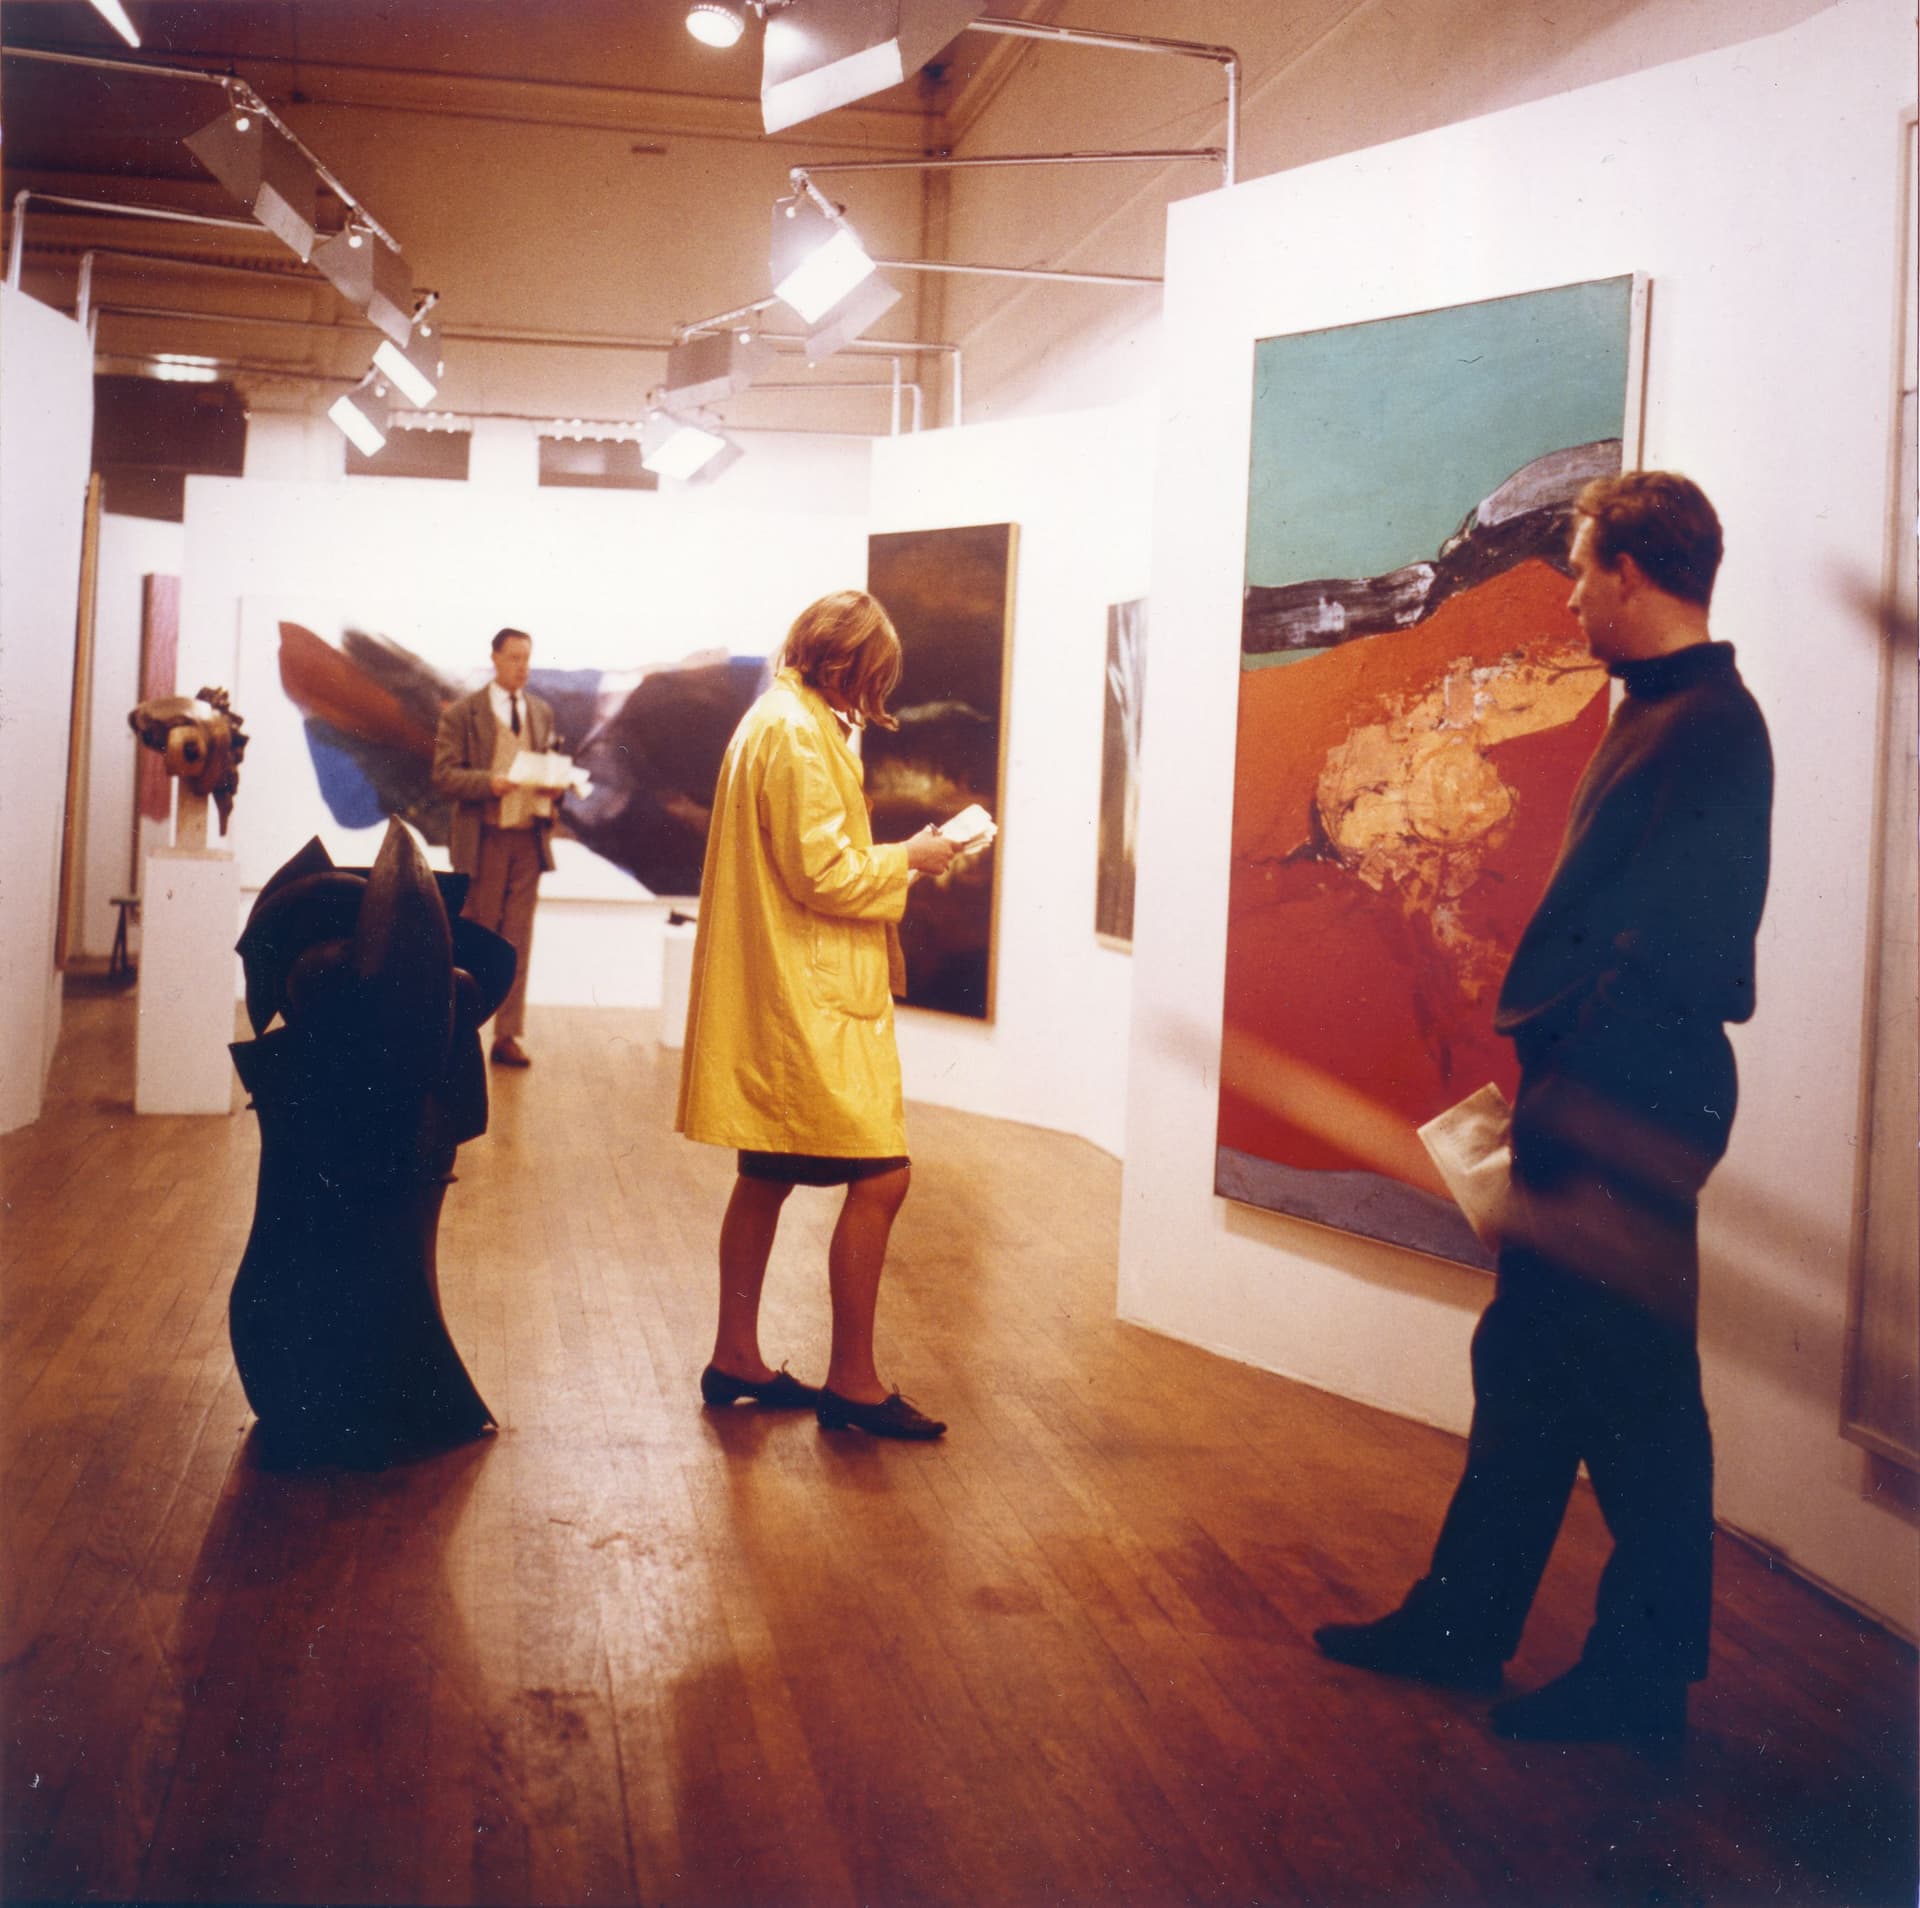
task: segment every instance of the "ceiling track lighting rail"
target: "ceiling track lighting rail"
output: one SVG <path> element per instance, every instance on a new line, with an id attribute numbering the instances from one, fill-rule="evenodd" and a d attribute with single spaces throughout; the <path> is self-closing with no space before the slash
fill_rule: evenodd
<path id="1" fill-rule="evenodd" d="M 233 325 L 239 327 L 302 330 L 333 334 L 348 339 L 357 338 L 366 322 L 308 319 L 259 314 L 209 311 L 186 307 L 137 305 L 116 301 L 92 305 L 91 314 L 158 319 L 182 319 Z M 76 318 L 84 324 L 89 314 L 84 307 L 76 312 Z M 417 316 L 423 315 L 428 308 L 424 304 Z"/>
<path id="2" fill-rule="evenodd" d="M 28 46 L 0 47 L 0 57 L 41 62 L 213 85 L 223 90 L 236 114 L 257 114 L 264 123 L 273 127 L 313 170 L 323 184 L 348 210 L 352 221 L 381 240 L 394 254 L 400 251 L 399 243 L 273 109 L 244 81 L 232 75 L 209 72 L 203 69 L 70 53 Z"/>
<path id="3" fill-rule="evenodd" d="M 1224 70 L 1226 93 L 1225 145 L 1218 154 L 1223 170 L 1223 184 L 1235 184 L 1237 171 L 1240 70 L 1237 52 L 1230 47 L 1149 36 L 1124 35 L 985 15 L 972 21 L 967 30 L 1018 38 L 1099 49 L 1200 60 L 1220 65 Z"/>
<path id="4" fill-rule="evenodd" d="M 1036 280 L 1044 282 L 1126 288 L 1161 286 L 1165 280 L 1157 275 L 1080 272 L 1059 269 L 930 260 L 875 258 L 872 263 L 878 268 L 931 273 Z"/>
<path id="5" fill-rule="evenodd" d="M 897 365 L 900 356 L 927 353 L 946 355 L 951 361 L 952 420 L 956 425 L 962 421 L 964 390 L 963 355 L 960 346 L 947 342 L 855 338 L 843 342 L 839 349 L 874 355 L 892 355 Z M 772 295 L 676 328 L 675 343 L 735 326 L 756 317 L 783 301 Z M 810 340 L 806 334 L 767 331 L 754 326 L 754 336 L 761 342 L 790 353 L 797 351 L 816 361 L 807 349 Z"/>
<path id="6" fill-rule="evenodd" d="M 208 228 L 256 233 L 262 229 L 255 220 L 197 213 L 147 205 L 93 200 L 24 188 L 15 193 L 12 203 L 12 223 L 6 281 L 10 289 L 20 290 L 25 245 L 26 209 L 30 202 L 119 217 L 129 217 Z"/>
<path id="7" fill-rule="evenodd" d="M 921 431 L 924 412 L 924 390 L 918 382 L 905 380 L 897 376 L 884 380 L 837 380 L 817 382 L 793 381 L 757 382 L 752 388 L 752 395 L 765 393 L 815 395 L 823 393 L 868 392 L 888 392 L 891 398 L 890 436 L 901 435 L 901 402 L 903 397 L 911 398 L 912 418 L 906 429 L 913 433 Z"/>
<path id="8" fill-rule="evenodd" d="M 788 173 L 795 198 L 807 201 L 840 231 L 852 235 L 843 208 L 828 198 L 815 182 L 815 174 L 845 171 L 932 170 L 975 167 L 1102 163 L 1139 157 L 1183 159 L 1218 155 L 1216 148 L 1205 152 L 1185 150 L 1170 154 L 1097 153 L 1091 154 L 982 156 L 975 158 L 927 158 L 883 161 L 834 162 L 793 166 Z M 1165 281 L 1158 275 L 1080 272 L 1063 269 L 947 261 L 872 258 L 869 266 L 924 272 L 1023 279 L 1043 282 L 1128 287 L 1158 286 Z"/>
<path id="9" fill-rule="evenodd" d="M 1083 165 L 1129 162 L 1173 163 L 1196 160 L 1222 164 L 1226 149 L 1218 147 L 1192 147 L 1165 149 L 1122 149 L 1067 153 L 914 156 L 894 159 L 813 162 L 789 169 L 798 190 L 803 176 L 845 173 L 908 170 L 960 170 L 972 168 Z"/>

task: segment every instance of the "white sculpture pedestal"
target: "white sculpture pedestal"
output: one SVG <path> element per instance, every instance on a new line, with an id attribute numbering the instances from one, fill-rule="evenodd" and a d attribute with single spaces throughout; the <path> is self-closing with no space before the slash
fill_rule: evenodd
<path id="1" fill-rule="evenodd" d="M 682 925 L 668 924 L 663 929 L 663 971 L 659 1045 L 671 1051 L 684 1047 L 696 929 L 691 923 Z"/>
<path id="2" fill-rule="evenodd" d="M 139 965 L 135 1108 L 137 1114 L 231 1114 L 237 1082 L 228 1048 L 235 1035 L 235 942 L 238 931 L 239 874 L 236 860 L 225 850 L 175 847 L 156 851 L 147 859 L 142 902 L 142 947 Z"/>

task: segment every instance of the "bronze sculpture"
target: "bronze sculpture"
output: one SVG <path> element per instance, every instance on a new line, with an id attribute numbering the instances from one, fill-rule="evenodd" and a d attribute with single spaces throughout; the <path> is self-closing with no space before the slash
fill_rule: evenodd
<path id="1" fill-rule="evenodd" d="M 256 1215 L 229 1302 L 233 1356 L 271 1458 L 279 1461 L 381 1464 L 481 1435 L 494 1423 L 447 1332 L 438 1296 L 437 1226 L 457 1147 L 487 1128 L 487 1084 L 478 1031 L 511 986 L 516 956 L 502 939 L 458 917 L 467 878 L 430 872 L 406 827 L 392 821 L 372 869 L 337 869 L 316 837 L 261 889 L 238 945 L 254 1039 L 230 1047 L 261 1129 Z"/>
<path id="2" fill-rule="evenodd" d="M 221 835 L 225 835 L 238 782 L 240 764 L 249 739 L 243 731 L 243 717 L 232 711 L 227 690 L 204 686 L 196 697 L 162 697 L 146 700 L 129 712 L 128 723 L 143 745 L 162 755 L 169 774 L 179 778 L 185 793 L 214 800 L 218 811 Z"/>

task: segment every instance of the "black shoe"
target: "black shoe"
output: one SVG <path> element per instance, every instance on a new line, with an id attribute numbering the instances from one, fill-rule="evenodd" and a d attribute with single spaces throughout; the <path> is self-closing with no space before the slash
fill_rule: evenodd
<path id="1" fill-rule="evenodd" d="M 784 1366 L 767 1381 L 756 1381 L 732 1376 L 710 1363 L 702 1372 L 699 1383 L 703 1402 L 710 1408 L 726 1408 L 744 1398 L 761 1409 L 795 1409 L 816 1407 L 821 1394 L 819 1390 L 795 1378 Z"/>
<path id="2" fill-rule="evenodd" d="M 929 1441 L 941 1437 L 947 1429 L 946 1423 L 924 1416 L 896 1390 L 880 1403 L 869 1404 L 852 1401 L 831 1390 L 821 1388 L 816 1407 L 818 1422 L 823 1431 L 856 1428 L 874 1436 L 913 1441 Z"/>
<path id="3" fill-rule="evenodd" d="M 1434 1628 L 1431 1622 L 1402 1608 L 1369 1623 L 1331 1623 L 1314 1630 L 1313 1639 L 1321 1653 L 1334 1661 L 1372 1671 L 1480 1693 L 1497 1691 L 1503 1679 L 1503 1663 L 1498 1657 Z"/>
<path id="4" fill-rule="evenodd" d="M 1649 1749 L 1673 1749 L 1683 1743 L 1687 1728 L 1687 1683 L 1674 1679 L 1638 1677 L 1579 1664 L 1539 1689 L 1494 1706 L 1488 1719 L 1496 1736 L 1519 1741 L 1618 1741 Z"/>

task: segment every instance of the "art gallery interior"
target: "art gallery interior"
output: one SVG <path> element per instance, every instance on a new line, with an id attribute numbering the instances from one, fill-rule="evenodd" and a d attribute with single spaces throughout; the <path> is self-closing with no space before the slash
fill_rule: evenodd
<path id="1" fill-rule="evenodd" d="M 1006 0 L 990 12 L 794 0 L 825 15 L 939 20 L 906 76 L 767 132 L 761 46 L 787 8 L 747 5 L 736 45 L 701 45 L 672 0 L 125 0 L 137 47 L 85 0 L 4 0 L 7 285 L 0 293 L 0 1130 L 5 1540 L 3 1892 L 21 1899 L 734 1902 L 1911 1900 L 1915 1883 L 1915 1640 L 1920 1637 L 1920 1450 L 1915 1449 L 1915 21 L 1900 0 L 1189 0 Z M 1716 1633 L 1684 1758 L 1493 1740 L 1474 1697 L 1345 1671 L 1314 1654 L 1313 1627 L 1386 1609 L 1418 1574 L 1460 1463 L 1487 1271 L 1215 1190 L 1257 344 L 1613 279 L 1635 285 L 1627 455 L 1696 478 L 1728 526 L 1713 619 L 1768 718 L 1778 779 L 1755 1018 L 1734 1029 L 1741 1111 L 1701 1210 L 1701 1355 L 1715 1441 Z M 987 1013 L 898 1010 L 915 1175 L 880 1302 L 883 1368 L 953 1428 L 938 1448 L 848 1444 L 790 1417 L 697 1409 L 730 1159 L 672 1133 L 687 908 L 574 840 L 541 891 L 525 1075 L 492 1074 L 492 1126 L 462 1148 L 438 1243 L 442 1304 L 498 1434 L 415 1465 L 289 1473 L 262 1462 L 227 1342 L 227 1296 L 253 1213 L 257 1132 L 222 1042 L 139 1047 L 171 1010 L 146 962 L 169 866 L 127 722 L 168 628 L 172 694 L 226 688 L 250 735 L 227 833 L 230 944 L 266 877 L 317 832 L 341 865 L 370 861 L 382 829 L 334 802 L 282 630 L 376 634 L 464 692 L 502 625 L 599 694 L 697 658 L 765 658 L 804 603 L 867 578 L 870 537 L 1012 525 Z M 900 298 L 828 357 L 769 288 L 769 218 L 814 190 L 841 211 Z M 363 456 L 328 413 L 369 384 L 381 310 L 303 255 L 354 227 L 435 328 L 436 388 Z M 1112 612 L 1147 605 L 1130 944 L 1096 922 Z M 323 170 L 306 233 L 269 230 L 184 142 L 204 123 L 259 109 Z M 686 345 L 757 338 L 756 380 L 682 404 L 738 450 L 708 482 L 646 468 Z M 1543 1682 L 1577 1652 L 1608 1538 L 1583 1484 L 1510 1684 Z M 826 1194 L 795 1199 L 768 1283 L 769 1356 L 824 1364 Z M 210 1076 L 217 1105 L 137 1111 Z"/>

